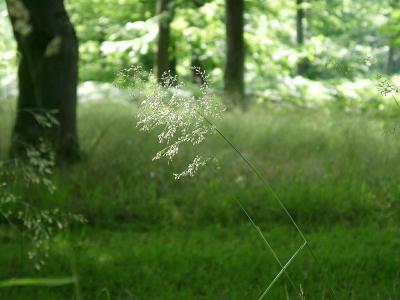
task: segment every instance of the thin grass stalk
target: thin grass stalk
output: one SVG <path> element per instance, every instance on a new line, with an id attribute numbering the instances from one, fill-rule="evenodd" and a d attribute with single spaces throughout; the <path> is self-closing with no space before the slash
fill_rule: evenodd
<path id="1" fill-rule="evenodd" d="M 238 204 L 245 214 L 250 221 L 252 225 L 256 230 L 263 240 L 267 246 L 267 247 L 272 254 L 274 258 L 278 263 L 282 270 L 284 266 L 279 258 L 277 254 L 272 247 L 259 227 L 255 223 L 253 219 L 249 214 L 242 204 L 238 199 L 237 201 Z M 286 276 L 290 283 L 297 292 L 300 293 L 300 291 L 296 286 L 290 276 L 285 270 L 284 272 Z"/>
<path id="2" fill-rule="evenodd" d="M 296 251 L 288 261 L 283 267 L 280 271 L 271 282 L 266 289 L 262 294 L 259 299 L 259 300 L 263 299 L 275 283 L 281 276 L 286 270 L 296 256 L 300 253 L 302 249 L 306 246 L 307 242 L 304 242 Z M 300 291 L 299 296 L 301 296 L 301 292 Z"/>
<path id="3" fill-rule="evenodd" d="M 324 281 L 327 282 L 327 277 L 321 264 L 319 260 L 316 256 L 308 241 L 305 236 L 305 235 L 296 222 L 276 192 L 272 188 L 268 181 L 265 180 L 265 179 L 257 169 L 242 153 L 222 132 L 218 129 L 216 125 L 200 112 L 198 110 L 198 114 L 202 116 L 207 123 L 214 128 L 214 129 L 232 149 L 233 149 L 256 176 L 263 185 L 264 189 L 268 192 L 272 194 L 274 199 L 276 200 L 287 216 L 303 240 L 311 256 L 317 265 L 320 269 L 324 277 Z M 337 299 L 336 295 L 333 289 L 328 285 L 327 285 L 334 299 Z"/>

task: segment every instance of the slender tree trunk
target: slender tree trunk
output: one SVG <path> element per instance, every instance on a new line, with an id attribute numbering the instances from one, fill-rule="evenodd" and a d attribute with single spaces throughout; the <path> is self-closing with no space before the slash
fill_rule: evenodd
<path id="1" fill-rule="evenodd" d="M 296 26 L 297 40 L 297 44 L 299 45 L 303 45 L 304 43 L 304 26 L 303 22 L 304 18 L 304 10 L 302 6 L 303 2 L 303 0 L 296 0 L 297 7 L 296 14 Z"/>
<path id="2" fill-rule="evenodd" d="M 12 137 L 11 156 L 24 155 L 26 146 L 37 146 L 42 138 L 48 139 L 56 151 L 56 157 L 59 162 L 68 162 L 78 158 L 79 150 L 76 124 L 78 44 L 73 26 L 70 22 L 62 0 L 6 0 L 20 56 L 18 75 L 19 87 L 19 94 L 17 104 L 17 114 Z M 38 120 L 35 115 L 51 112 L 59 124 L 46 129 Z"/>
<path id="3" fill-rule="evenodd" d="M 160 17 L 159 24 L 159 30 L 157 44 L 156 57 L 154 63 L 154 70 L 155 74 L 161 83 L 163 74 L 169 70 L 171 66 L 170 65 L 169 53 L 170 43 L 170 24 L 172 17 L 171 0 L 157 0 L 157 13 Z"/>
<path id="4" fill-rule="evenodd" d="M 244 71 L 245 53 L 244 30 L 244 0 L 225 0 L 226 8 L 226 60 L 224 76 L 225 91 L 227 99 L 231 101 L 235 105 L 245 109 L 246 105 L 244 98 Z"/>
<path id="5" fill-rule="evenodd" d="M 394 48 L 392 42 L 389 46 L 389 49 L 387 59 L 385 66 L 385 73 L 389 75 L 391 75 L 393 73 L 394 55 Z"/>
<path id="6" fill-rule="evenodd" d="M 177 62 L 176 49 L 175 42 L 172 38 L 171 42 L 172 44 L 170 48 L 171 50 L 170 49 L 171 54 L 169 60 L 169 70 L 172 76 L 176 76 L 177 74 Z"/>
<path id="7" fill-rule="evenodd" d="M 304 24 L 305 18 L 305 12 L 303 6 L 304 0 L 296 0 L 296 37 L 297 45 L 299 48 L 303 47 L 304 43 L 304 34 L 305 28 Z M 308 65 L 308 61 L 305 59 L 300 59 L 297 64 L 297 66 L 296 71 L 297 75 L 305 75 Z"/>
<path id="8" fill-rule="evenodd" d="M 191 45 L 191 60 L 192 78 L 192 82 L 200 85 L 204 84 L 204 80 L 203 76 L 200 75 L 198 71 L 204 69 L 203 66 L 202 62 L 200 58 L 201 54 L 201 48 L 199 44 L 202 41 L 194 41 Z M 205 4 L 205 0 L 193 0 L 192 4 L 195 9 L 199 9 Z M 196 23 L 196 19 L 193 19 L 189 20 L 189 25 L 199 27 Z"/>

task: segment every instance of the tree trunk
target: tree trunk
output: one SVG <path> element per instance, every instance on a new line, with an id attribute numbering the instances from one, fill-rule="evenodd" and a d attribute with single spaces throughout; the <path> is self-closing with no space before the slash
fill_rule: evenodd
<path id="1" fill-rule="evenodd" d="M 170 65 L 169 53 L 170 41 L 170 24 L 172 17 L 171 0 L 157 0 L 157 13 L 160 18 L 159 23 L 159 30 L 157 44 L 156 57 L 154 63 L 154 70 L 155 74 L 161 83 L 163 74 L 169 70 L 171 66 Z"/>
<path id="2" fill-rule="evenodd" d="M 201 85 L 205 83 L 203 76 L 198 72 L 204 70 L 202 62 L 200 58 L 201 56 L 201 48 L 199 44 L 202 42 L 198 40 L 192 42 L 191 47 L 191 63 L 192 77 L 192 81 L 193 83 Z M 205 4 L 205 0 L 193 0 L 192 4 L 195 9 L 199 9 Z M 196 24 L 196 19 L 191 19 L 189 20 L 188 21 L 190 26 L 196 27 L 200 27 Z"/>
<path id="3" fill-rule="evenodd" d="M 78 158 L 79 152 L 77 133 L 76 119 L 78 60 L 78 43 L 73 26 L 70 22 L 62 0 L 7 0 L 7 6 L 18 47 L 20 58 L 18 74 L 19 90 L 17 105 L 17 114 L 12 137 L 11 156 L 24 155 L 27 146 L 37 146 L 42 138 L 47 139 L 54 148 L 57 161 L 62 162 L 69 162 Z M 49 129 L 38 121 L 37 114 L 45 114 L 54 113 L 53 117 L 57 120 L 58 125 L 53 125 Z"/>
<path id="4" fill-rule="evenodd" d="M 225 0 L 226 8 L 226 61 L 224 75 L 224 80 L 226 97 L 235 105 L 245 109 L 244 92 L 244 70 L 245 54 L 244 31 L 244 0 Z"/>
<path id="5" fill-rule="evenodd" d="M 297 44 L 299 45 L 303 45 L 304 43 L 304 26 L 303 22 L 304 18 L 304 10 L 302 6 L 303 2 L 303 0 L 296 0 L 297 7 L 296 16 L 296 26 L 297 40 Z"/>
<path id="6" fill-rule="evenodd" d="M 389 49 L 387 59 L 385 66 L 385 72 L 388 76 L 389 75 L 393 74 L 394 54 L 394 48 L 392 44 L 392 42 L 389 46 Z"/>
<path id="7" fill-rule="evenodd" d="M 305 12 L 303 6 L 304 0 L 296 0 L 296 39 L 298 48 L 300 49 L 303 47 L 304 43 L 304 31 Z M 308 60 L 303 58 L 298 61 L 296 71 L 297 75 L 305 75 L 308 65 Z"/>
<path id="8" fill-rule="evenodd" d="M 172 44 L 170 48 L 171 55 L 169 57 L 169 70 L 172 76 L 176 76 L 177 74 L 177 62 L 176 49 L 175 42 L 173 39 L 172 41 L 170 40 L 172 43 Z"/>

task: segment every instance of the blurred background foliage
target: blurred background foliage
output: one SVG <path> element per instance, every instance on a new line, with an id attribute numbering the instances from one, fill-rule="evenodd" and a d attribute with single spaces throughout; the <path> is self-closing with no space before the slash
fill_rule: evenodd
<path id="1" fill-rule="evenodd" d="M 375 89 L 374 82 L 378 73 L 395 74 L 400 69 L 399 54 L 400 11 L 396 1 L 386 0 L 314 0 L 302 3 L 306 13 L 305 42 L 303 46 L 296 45 L 296 1 L 270 1 L 253 0 L 246 1 L 245 24 L 246 56 L 245 72 L 246 94 L 257 103 L 272 101 L 309 106 L 339 104 L 338 107 L 349 109 L 385 108 L 384 100 Z M 80 40 L 80 81 L 112 82 L 118 70 L 132 64 L 141 64 L 148 70 L 152 68 L 158 30 L 158 20 L 155 0 L 84 0 L 70 1 L 66 3 Z M 195 1 L 179 0 L 174 2 L 171 30 L 171 60 L 176 61 L 176 71 L 184 80 L 191 77 L 191 62 L 193 55 L 201 62 L 201 66 L 209 73 L 214 87 L 221 90 L 223 83 L 223 70 L 225 54 L 224 0 L 199 0 Z M 2 89 L 15 87 L 15 72 L 16 61 L 12 33 L 6 14 L 4 3 L 0 3 L 0 48 Z M 303 78 L 296 77 L 296 63 L 305 57 L 309 63 Z M 394 76 L 395 83 L 398 78 Z"/>

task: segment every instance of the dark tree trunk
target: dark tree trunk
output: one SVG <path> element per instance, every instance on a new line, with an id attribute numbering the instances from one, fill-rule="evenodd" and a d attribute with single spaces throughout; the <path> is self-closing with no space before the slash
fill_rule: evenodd
<path id="1" fill-rule="evenodd" d="M 169 70 L 172 76 L 176 76 L 177 74 L 177 61 L 176 50 L 175 41 L 172 41 L 172 44 L 170 48 L 171 49 L 170 51 L 171 53 L 169 61 Z"/>
<path id="2" fill-rule="evenodd" d="M 170 43 L 170 23 L 172 19 L 172 15 L 171 0 L 157 0 L 157 13 L 160 18 L 159 23 L 159 31 L 157 43 L 156 56 L 154 63 L 154 70 L 155 74 L 160 82 L 161 82 L 163 74 L 169 70 L 171 66 L 170 65 L 169 53 Z"/>
<path id="3" fill-rule="evenodd" d="M 7 5 L 20 55 L 20 60 L 18 73 L 19 91 L 17 106 L 17 114 L 12 137 L 11 156 L 24 155 L 26 146 L 36 146 L 43 137 L 53 145 L 58 162 L 68 162 L 78 158 L 79 152 L 76 123 L 78 44 L 73 26 L 70 22 L 62 0 L 7 0 Z M 53 112 L 55 118 L 59 124 L 47 129 L 39 123 L 34 114 L 40 114 Z"/>
<path id="4" fill-rule="evenodd" d="M 204 80 L 203 76 L 198 72 L 204 70 L 202 62 L 200 58 L 201 54 L 201 48 L 198 44 L 202 41 L 194 41 L 191 45 L 191 60 L 192 78 L 192 82 L 200 85 L 204 84 Z M 199 9 L 205 4 L 205 0 L 193 0 L 192 4 L 195 9 Z M 189 22 L 190 26 L 194 26 L 199 27 L 196 23 L 196 19 L 190 19 Z"/>
<path id="5" fill-rule="evenodd" d="M 389 75 L 393 74 L 394 55 L 394 48 L 392 44 L 392 42 L 389 46 L 389 49 L 387 59 L 385 66 L 385 73 Z"/>
<path id="6" fill-rule="evenodd" d="M 235 105 L 245 109 L 244 92 L 244 71 L 245 53 L 244 30 L 244 0 L 225 0 L 226 8 L 226 61 L 224 75 L 224 80 L 226 97 Z"/>
<path id="7" fill-rule="evenodd" d="M 297 45 L 299 48 L 303 47 L 304 43 L 304 35 L 305 28 L 304 24 L 305 18 L 305 12 L 303 6 L 304 0 L 296 0 L 296 36 Z M 306 59 L 300 59 L 297 64 L 297 68 L 296 71 L 297 75 L 305 75 L 306 72 L 308 67 L 308 60 Z"/>
<path id="8" fill-rule="evenodd" d="M 296 0 L 297 7 L 296 20 L 296 26 L 297 40 L 297 44 L 299 45 L 303 45 L 304 43 L 304 26 L 303 22 L 304 18 L 304 10 L 302 6 L 303 2 L 303 0 Z"/>

